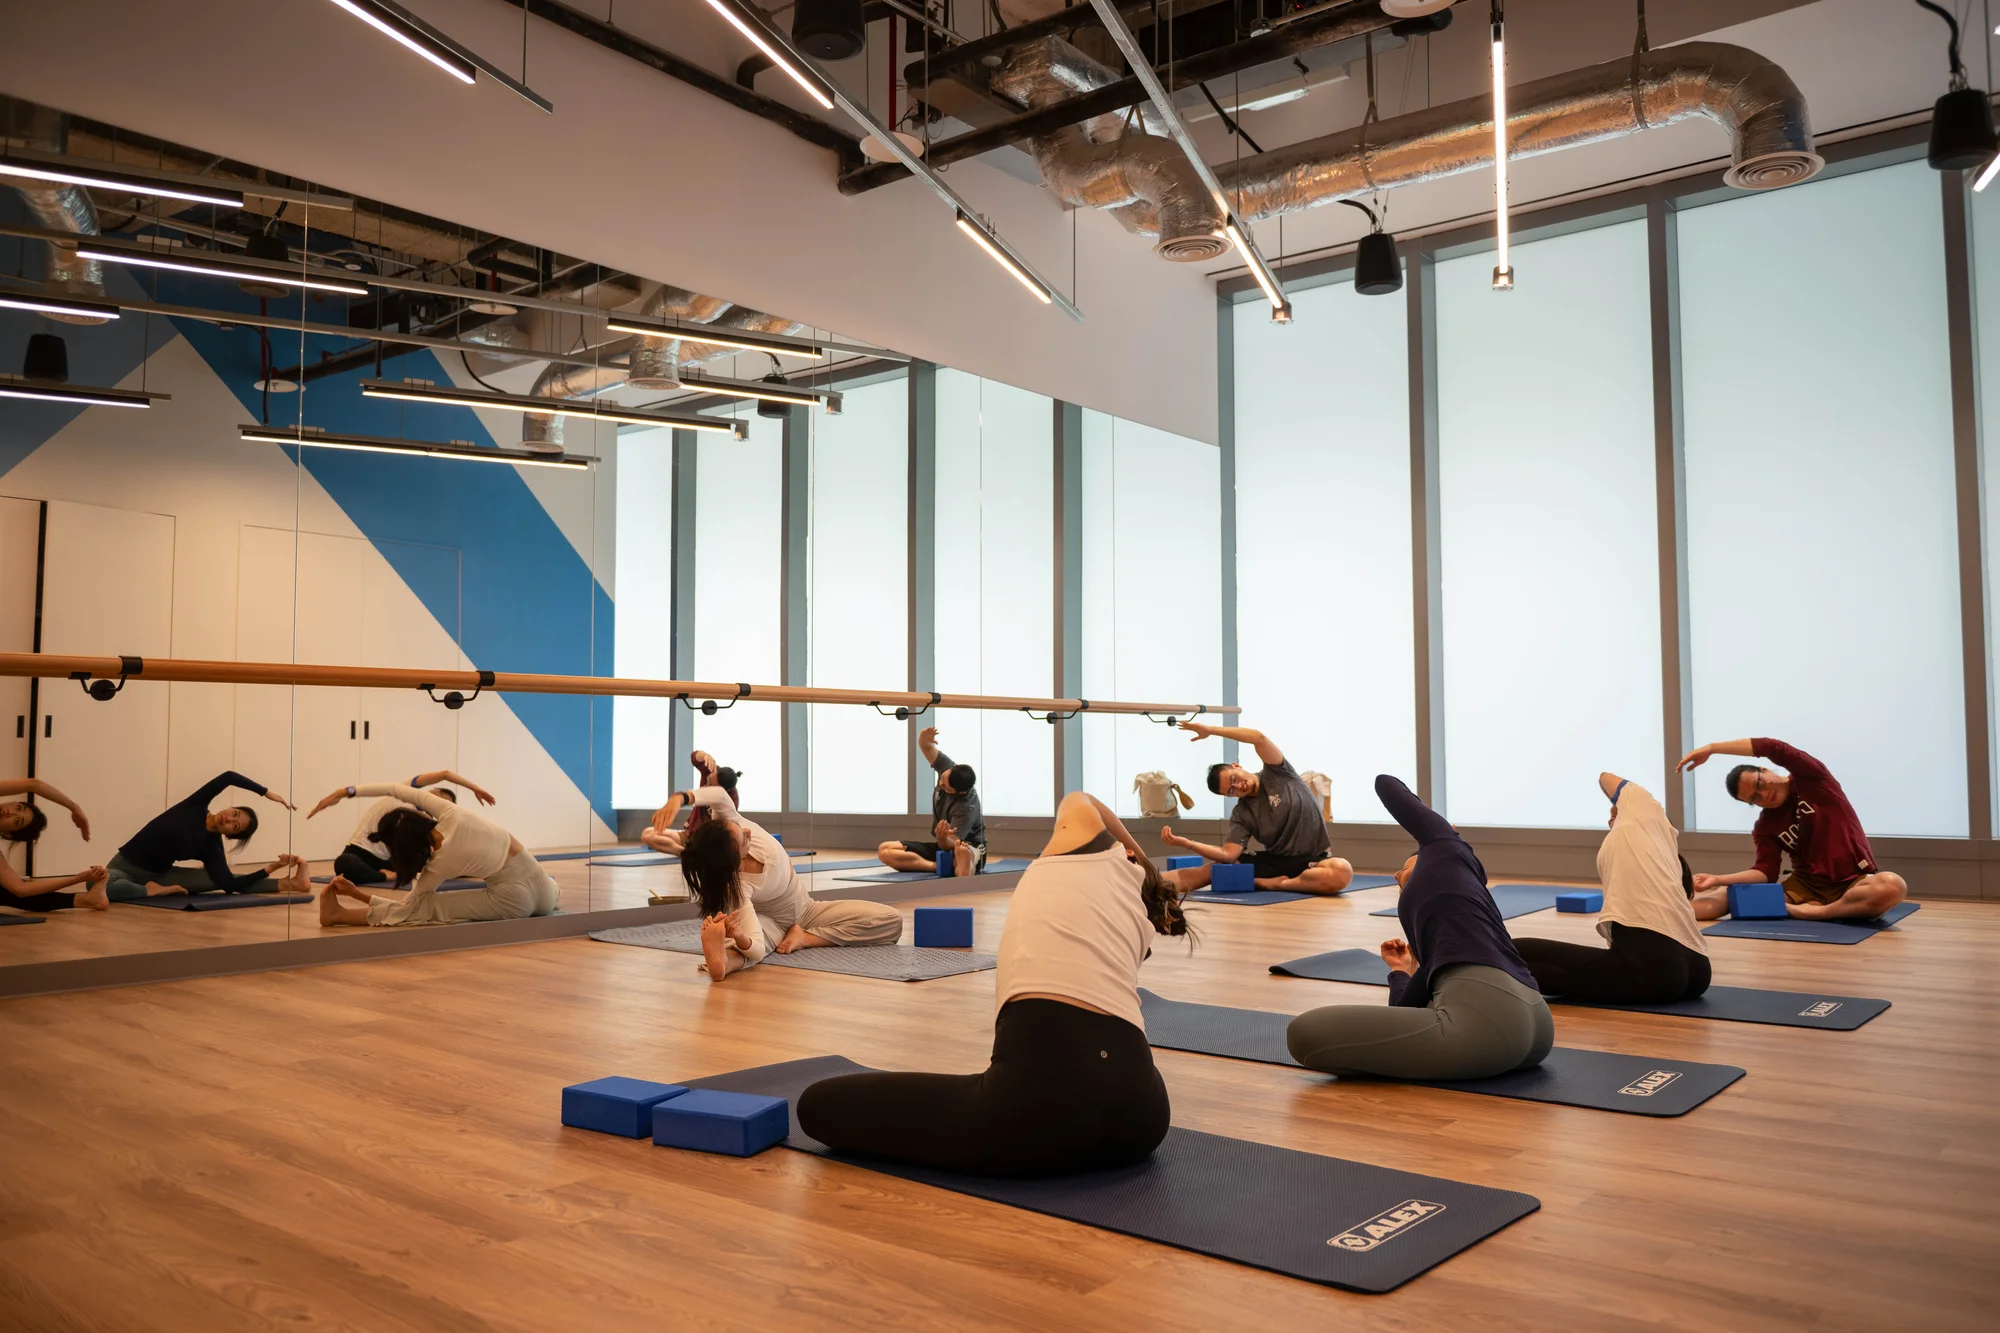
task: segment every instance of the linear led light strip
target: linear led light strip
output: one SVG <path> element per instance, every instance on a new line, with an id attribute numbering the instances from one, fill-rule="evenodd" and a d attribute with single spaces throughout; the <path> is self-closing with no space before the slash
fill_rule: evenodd
<path id="1" fill-rule="evenodd" d="M 606 327 L 608 331 L 661 339 L 675 339 L 811 359 L 824 355 L 828 349 L 820 344 L 726 329 L 711 332 L 705 325 L 680 326 L 636 321 L 627 317 L 607 317 Z"/>
<path id="2" fill-rule="evenodd" d="M 420 456 L 479 462 L 583 470 L 590 466 L 591 459 L 573 455 L 540 456 L 521 451 L 444 446 L 423 442 L 362 435 L 335 434 L 309 427 L 297 432 L 247 425 L 238 427 L 242 442 L 262 443 Z"/>
<path id="3" fill-rule="evenodd" d="M 89 406 L 149 408 L 154 401 L 170 401 L 170 395 L 128 390 L 95 388 L 48 381 L 29 380 L 12 376 L 0 376 L 0 397 L 26 399 Z"/>
<path id="4" fill-rule="evenodd" d="M 1495 291 L 1511 290 L 1514 285 L 1514 273 L 1510 262 L 1507 170 L 1508 152 L 1506 73 L 1504 54 L 1504 16 L 1501 0 L 1493 0 L 1491 11 L 1491 54 L 1495 159 L 1496 223 L 1496 262 L 1491 285 Z"/>
<path id="5" fill-rule="evenodd" d="M 71 184 L 131 194 L 163 197 L 233 208 L 244 207 L 243 193 L 226 189 L 190 186 L 117 170 L 32 160 L 10 154 L 0 154 L 0 175 L 61 184 Z"/>
<path id="6" fill-rule="evenodd" d="M 547 113 L 553 110 L 551 103 L 409 11 L 388 0 L 332 0 L 337 5 L 464 84 L 472 85 L 481 72 Z"/>
<path id="7" fill-rule="evenodd" d="M 422 403 L 494 409 L 731 434 L 740 440 L 748 437 L 747 423 L 711 417 L 654 413 L 570 400 L 480 392 L 439 386 L 416 380 L 392 381 L 366 379 L 360 385 L 364 396 Z"/>
<path id="8" fill-rule="evenodd" d="M 807 407 L 819 407 L 823 401 L 820 394 L 781 386 L 777 384 L 752 385 L 739 381 L 721 382 L 691 376 L 682 378 L 682 388 L 703 390 L 725 399 L 749 398 Z"/>
<path id="9" fill-rule="evenodd" d="M 1121 51 L 1169 130 L 1225 216 L 1225 226 L 1216 234 L 1230 240 L 1252 272 L 1273 308 L 1273 320 L 1289 323 L 1290 310 L 1277 276 L 1257 249 L 1247 227 L 1237 218 L 1219 181 L 1206 162 L 1152 66 L 1123 19 L 1114 0 L 1090 0 L 1106 30 Z"/>
<path id="10" fill-rule="evenodd" d="M 369 289 L 356 283 L 310 278 L 293 269 L 238 260 L 211 260 L 188 254 L 167 255 L 136 249 L 124 249 L 93 241 L 79 244 L 76 253 L 82 258 L 217 277 L 267 282 L 354 296 L 368 296 Z"/>
<path id="11" fill-rule="evenodd" d="M 849 97 L 837 83 L 825 77 L 783 32 L 771 26 L 761 13 L 741 0 L 707 0 L 710 4 L 815 98 L 822 107 L 837 107 L 865 130 L 955 211 L 959 226 L 997 260 L 1004 255 L 1003 267 L 1042 301 L 1056 306 L 1078 322 L 1084 314 L 1040 275 L 1028 261 L 982 219 L 968 226 L 966 219 L 977 219 L 977 212 L 926 163 L 906 147 L 872 112 Z"/>
<path id="12" fill-rule="evenodd" d="M 0 291 L 0 308 L 17 309 L 46 314 L 63 315 L 81 315 L 107 320 L 120 318 L 120 309 L 115 305 L 63 297 L 36 295 Z"/>

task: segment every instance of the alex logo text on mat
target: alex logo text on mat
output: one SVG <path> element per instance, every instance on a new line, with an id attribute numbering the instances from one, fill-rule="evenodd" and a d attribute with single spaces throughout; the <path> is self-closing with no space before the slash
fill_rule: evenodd
<path id="1" fill-rule="evenodd" d="M 1330 1238 L 1327 1245 L 1353 1252 L 1362 1252 L 1371 1250 L 1443 1210 L 1446 1206 L 1433 1202 L 1413 1199 L 1407 1200 L 1348 1230 Z"/>
<path id="2" fill-rule="evenodd" d="M 1800 1011 L 1799 1016 L 1806 1017 L 1823 1017 L 1831 1015 L 1842 1006 L 1842 1002 L 1836 1001 L 1821 1001 L 1812 1004 Z"/>
<path id="3" fill-rule="evenodd" d="M 1682 1076 L 1677 1071 L 1653 1070 L 1618 1090 L 1622 1095 L 1643 1096 L 1651 1096 Z"/>

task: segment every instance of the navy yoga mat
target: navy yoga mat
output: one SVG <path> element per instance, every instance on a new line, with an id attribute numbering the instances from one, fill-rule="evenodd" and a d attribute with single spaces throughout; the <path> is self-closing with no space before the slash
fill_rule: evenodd
<path id="1" fill-rule="evenodd" d="M 1921 904 L 1905 901 L 1879 917 L 1865 921 L 1808 920 L 1789 918 L 1778 920 L 1722 920 L 1702 931 L 1705 936 L 1728 937 L 1851 945 L 1866 941 L 1918 910 Z"/>
<path id="2" fill-rule="evenodd" d="M 443 881 L 436 887 L 435 892 L 449 892 L 485 888 L 485 880 L 460 878 Z M 355 886 L 365 891 L 373 891 L 377 890 L 390 891 L 394 889 L 394 884 L 387 882 L 375 882 Z M 318 884 L 330 883 L 331 877 L 313 877 L 312 882 Z M 159 903 L 149 900 L 151 906 Z"/>
<path id="3" fill-rule="evenodd" d="M 215 892 L 163 895 L 122 901 L 122 905 L 189 911 L 205 911 L 293 904 L 313 902 L 313 894 L 231 894 Z"/>
<path id="4" fill-rule="evenodd" d="M 791 954 L 768 953 L 758 966 L 789 967 L 906 982 L 927 980 L 993 969 L 996 965 L 996 956 L 954 948 L 940 949 L 891 944 L 879 945 L 811 948 Z M 698 955 L 700 922 L 693 920 L 592 931 L 590 937 L 600 941 Z"/>
<path id="5" fill-rule="evenodd" d="M 1313 894 L 1286 890 L 1256 890 L 1240 893 L 1219 893 L 1209 889 L 1198 890 L 1187 897 L 1189 904 L 1241 905 L 1265 905 L 1345 895 L 1394 884 L 1393 876 L 1382 875 L 1355 875 L 1351 884 L 1338 895 Z M 1387 914 L 1394 915 L 1392 908 Z"/>
<path id="6" fill-rule="evenodd" d="M 1682 1116 L 1745 1075 L 1738 1067 L 1557 1047 L 1539 1067 L 1478 1080 L 1395 1080 L 1424 1086 L 1658 1117 Z M 1149 1043 L 1157 1047 L 1297 1067 L 1286 1046 L 1285 1033 L 1292 1015 L 1171 1001 L 1142 989 L 1140 993 Z"/>
<path id="7" fill-rule="evenodd" d="M 838 876 L 836 882 L 911 882 L 928 879 L 951 878 L 938 876 L 934 871 L 902 872 L 886 869 L 881 872 L 870 874 Z M 980 874 L 987 875 L 1023 870 L 1031 864 L 1031 858 L 998 858 L 989 860 Z"/>
<path id="8" fill-rule="evenodd" d="M 1841 1031 L 1853 1031 L 1891 1007 L 1887 1000 L 1828 994 L 1801 993 L 1714 986 L 1694 1000 L 1655 1004 L 1604 1003 L 1555 997 L 1550 1003 L 1700 1018 Z M 1386 986 L 1388 970 L 1376 952 L 1363 949 L 1348 949 L 1293 960 L 1270 966 L 1271 973 L 1309 979 Z"/>
<path id="9" fill-rule="evenodd" d="M 1504 920 L 1553 908 L 1558 893 L 1572 891 L 1549 885 L 1517 884 L 1489 885 L 1489 890 Z M 1386 917 L 1399 915 L 1396 907 L 1375 910 L 1369 915 Z"/>
<path id="10" fill-rule="evenodd" d="M 6 913 L 0 913 L 0 926 L 8 926 L 38 924 L 45 922 L 47 918 L 43 916 L 27 915 L 18 915 Z"/>
<path id="11" fill-rule="evenodd" d="M 1050 1179 L 990 1179 L 871 1159 L 834 1157 L 853 1167 L 1328 1285 L 1372 1294 L 1391 1290 L 1540 1208 L 1535 1197 L 1174 1127 L 1150 1159 L 1136 1166 Z M 685 1082 L 686 1086 L 785 1097 L 794 1110 L 805 1088 L 828 1077 L 873 1071 L 840 1056 L 825 1056 Z M 826 1146 L 799 1132 L 795 1114 L 787 1148 L 832 1157 Z"/>

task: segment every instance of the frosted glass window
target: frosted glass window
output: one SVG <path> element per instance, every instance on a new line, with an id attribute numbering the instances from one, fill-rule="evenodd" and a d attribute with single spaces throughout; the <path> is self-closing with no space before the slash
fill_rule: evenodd
<path id="1" fill-rule="evenodd" d="M 1234 360 L 1239 694 L 1243 724 L 1266 730 L 1301 771 L 1319 769 L 1332 778 L 1332 814 L 1340 822 L 1387 822 L 1372 781 L 1382 771 L 1415 778 L 1414 655 L 1405 299 L 1364 296 L 1342 283 L 1297 292 L 1292 325 L 1274 325 L 1261 302 L 1235 309 Z M 1177 531 L 1189 514 L 1177 511 L 1169 521 Z M 1202 746 L 1206 764 L 1222 757 Z"/>
<path id="2" fill-rule="evenodd" d="M 1968 826 L 1952 440 L 1940 192 L 1936 174 L 1920 161 L 1713 204 L 1681 214 L 1678 226 L 1685 420 L 1693 708 L 1697 742 L 1776 735 L 1829 764 L 1872 835 L 1966 836 Z M 1721 762 L 1697 771 L 1694 825 L 1709 830 L 1747 829 L 1754 811 L 1725 794 Z"/>
<path id="3" fill-rule="evenodd" d="M 622 433 L 617 438 L 615 493 L 615 585 L 618 591 L 614 624 L 614 675 L 628 678 L 673 679 L 672 645 L 673 531 L 673 448 L 670 430 L 648 429 Z M 618 697 L 613 702 L 613 805 L 622 808 L 657 808 L 670 791 L 670 728 L 673 700 Z"/>
<path id="4" fill-rule="evenodd" d="M 1972 270 L 1982 447 L 1982 511 L 1985 527 L 1985 568 L 1989 722 L 2000 729 L 2000 641 L 1992 632 L 2000 623 L 2000 542 L 1993 537 L 1996 516 L 2000 516 L 2000 479 L 1994 472 L 2000 465 L 2000 192 L 1989 187 L 1987 191 L 1970 195 Z M 1994 784 L 1996 826 L 2000 826 L 2000 782 Z M 1994 737 L 1988 736 L 1989 754 L 1994 750 Z"/>
<path id="5" fill-rule="evenodd" d="M 1220 588 L 1220 511 L 1205 499 L 1217 493 L 1220 451 L 1211 445 L 1087 410 L 1083 415 L 1081 694 L 1086 698 L 1192 703 L 1221 701 Z M 1216 745 L 1194 746 L 1183 733 L 1139 717 L 1083 714 L 1083 786 L 1125 817 L 1140 814 L 1133 779 L 1140 772 L 1164 771 L 1197 801 L 1181 818 L 1221 818 L 1224 801 L 1208 792 L 1203 775 Z"/>
<path id="6" fill-rule="evenodd" d="M 908 681 L 908 383 L 899 378 L 847 391 L 842 414 L 812 413 L 811 491 L 810 684 L 841 688 L 905 689 Z M 832 812 L 904 813 L 908 805 L 909 729 L 866 708 L 844 705 L 811 705 L 811 810 Z"/>
<path id="7" fill-rule="evenodd" d="M 1460 825 L 1601 827 L 1606 807 L 1595 777 L 1606 769 L 1664 791 L 1659 591 L 1647 239 L 1643 220 L 1521 245 L 1515 249 L 1516 290 L 1493 292 L 1489 252 L 1437 264 L 1436 293 L 1445 814 Z"/>
<path id="8" fill-rule="evenodd" d="M 782 472 L 782 422 L 740 407 L 729 414 L 749 421 L 751 438 L 742 442 L 705 432 L 699 436 L 696 470 L 696 569 L 694 679 L 776 684 L 781 680 Z M 745 811 L 775 811 L 782 808 L 782 710 L 780 705 L 745 702 L 710 716 L 692 714 L 694 745 L 713 754 L 719 764 L 739 769 L 739 801 Z"/>
<path id="9" fill-rule="evenodd" d="M 1055 695 L 1053 608 L 1054 421 L 1052 399 L 957 371 L 937 372 L 935 527 L 935 661 L 939 691 L 1043 697 Z M 986 814 L 1045 815 L 1054 812 L 1053 728 L 1018 712 L 944 711 L 938 717 L 941 747 L 955 760 L 975 766 Z"/>

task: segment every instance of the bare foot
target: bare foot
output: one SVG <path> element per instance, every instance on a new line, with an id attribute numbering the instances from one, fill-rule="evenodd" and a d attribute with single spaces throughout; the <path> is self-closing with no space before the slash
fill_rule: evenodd
<path id="1" fill-rule="evenodd" d="M 1827 906 L 1815 903 L 1793 903 L 1787 902 L 1787 914 L 1793 918 L 1813 920 L 1825 918 L 1829 914 Z"/>
<path id="2" fill-rule="evenodd" d="M 185 895 L 189 891 L 183 886 L 166 885 L 149 881 L 146 886 L 147 896 L 160 896 Z"/>
<path id="3" fill-rule="evenodd" d="M 100 911 L 108 910 L 110 903 L 108 896 L 107 880 L 99 880 L 86 892 L 74 896 L 74 902 L 78 906 Z"/>
<path id="4" fill-rule="evenodd" d="M 326 890 L 320 894 L 317 901 L 319 923 L 323 928 L 339 924 L 341 911 L 339 894 L 329 885 Z"/>
<path id="5" fill-rule="evenodd" d="M 787 954 L 806 948 L 827 946 L 829 942 L 822 938 L 804 931 L 795 923 L 787 932 L 776 947 L 776 952 Z"/>
<path id="6" fill-rule="evenodd" d="M 729 937 L 727 917 L 722 914 L 715 914 L 703 919 L 700 936 L 705 969 L 709 975 L 711 982 L 719 982 L 728 975 L 728 958 L 726 946 Z"/>

